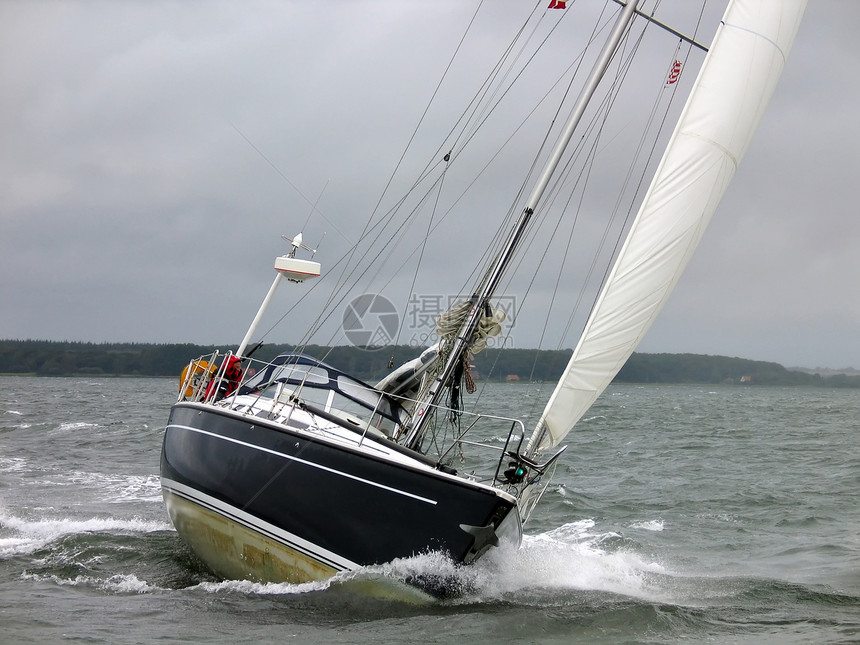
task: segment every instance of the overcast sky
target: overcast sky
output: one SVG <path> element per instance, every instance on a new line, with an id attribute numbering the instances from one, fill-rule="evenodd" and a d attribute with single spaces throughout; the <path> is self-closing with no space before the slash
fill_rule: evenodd
<path id="1" fill-rule="evenodd" d="M 459 0 L 409 1 L 180 2 L 0 0 L 0 338 L 102 341 L 238 343 L 272 279 L 271 260 L 288 249 L 279 236 L 304 230 L 306 242 L 316 245 L 325 233 L 317 258 L 326 271 L 375 204 L 477 3 Z M 774 361 L 790 366 L 860 367 L 860 125 L 860 51 L 855 32 L 860 19 L 857 0 L 811 0 L 783 78 L 743 164 L 682 281 L 639 351 L 707 353 Z M 478 31 L 472 54 L 478 67 L 504 46 L 512 28 L 533 5 L 529 0 L 496 0 L 482 26 L 498 22 L 499 36 Z M 268 339 L 272 342 L 296 342 L 301 335 L 287 325 Z M 461 269 L 456 252 L 439 262 L 439 275 Z M 516 346 L 534 346 L 537 337 L 517 327 Z M 280 314 L 297 292 L 285 288 L 277 307 Z M 477 80 L 465 73 L 450 80 L 454 87 Z M 479 226 L 486 214 L 475 211 L 468 220 Z M 503 175 L 495 180 L 502 189 L 512 180 Z M 440 293 L 421 283 L 422 293 Z M 318 213 L 307 219 L 318 198 Z"/>

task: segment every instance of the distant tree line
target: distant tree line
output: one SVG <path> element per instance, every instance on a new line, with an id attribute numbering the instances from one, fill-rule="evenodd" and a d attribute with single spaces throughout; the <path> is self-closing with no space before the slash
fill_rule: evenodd
<path id="1" fill-rule="evenodd" d="M 46 376 L 118 376 L 177 377 L 191 359 L 219 350 L 223 353 L 236 347 L 187 344 L 96 343 L 25 340 L 0 340 L 0 373 Z M 730 383 L 757 385 L 805 385 L 835 387 L 860 387 L 860 376 L 839 374 L 827 377 L 787 369 L 779 364 L 738 358 L 687 354 L 652 354 L 634 353 L 616 377 L 615 382 L 632 383 L 694 383 L 707 384 Z M 560 377 L 570 357 L 571 350 L 498 349 L 488 348 L 472 358 L 474 375 L 479 379 L 490 380 L 555 381 Z M 301 350 L 363 380 L 374 382 L 390 372 L 389 365 L 398 365 L 417 356 L 423 348 L 400 346 L 377 348 L 305 346 Z M 296 346 L 285 344 L 262 345 L 252 357 L 266 362 L 281 353 L 296 351 Z"/>
<path id="2" fill-rule="evenodd" d="M 689 354 L 654 354 L 634 353 L 616 376 L 616 382 L 637 383 L 689 383 L 712 384 L 727 383 L 777 385 L 811 385 L 860 387 L 860 377 L 825 378 L 820 375 L 785 369 L 781 364 L 738 358 Z"/>

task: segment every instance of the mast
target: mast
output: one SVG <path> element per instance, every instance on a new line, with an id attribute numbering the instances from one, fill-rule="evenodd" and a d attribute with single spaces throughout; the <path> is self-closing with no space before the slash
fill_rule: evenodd
<path id="1" fill-rule="evenodd" d="M 470 299 L 472 305 L 455 338 L 454 343 L 442 370 L 414 408 L 412 424 L 405 442 L 408 447 L 415 449 L 419 446 L 435 408 L 439 403 L 457 368 L 461 364 L 484 312 L 514 254 L 536 208 L 560 162 L 565 150 L 623 37 L 636 11 L 638 0 L 629 0 L 622 10 L 593 68 L 563 131 L 552 152 L 516 224 L 492 267 Z"/>

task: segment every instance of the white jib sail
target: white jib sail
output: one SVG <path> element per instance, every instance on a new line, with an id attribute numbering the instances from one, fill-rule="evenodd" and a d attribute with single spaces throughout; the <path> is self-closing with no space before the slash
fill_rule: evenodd
<path id="1" fill-rule="evenodd" d="M 580 340 L 532 435 L 528 449 L 530 453 L 558 445 L 626 362 L 663 307 L 686 266 L 748 146 L 778 80 L 801 19 L 807 0 L 732 0 L 727 9 L 695 84 L 623 247 L 588 320 Z"/>

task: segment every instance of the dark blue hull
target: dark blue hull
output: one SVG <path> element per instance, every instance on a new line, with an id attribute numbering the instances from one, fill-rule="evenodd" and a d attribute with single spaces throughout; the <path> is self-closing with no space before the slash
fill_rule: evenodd
<path id="1" fill-rule="evenodd" d="M 521 524 L 514 498 L 496 490 L 417 463 L 327 441 L 304 432 L 209 405 L 179 403 L 173 406 L 164 439 L 161 463 L 162 488 L 171 518 L 182 538 L 216 573 L 231 578 L 300 582 L 327 577 L 341 570 L 384 563 L 430 551 L 444 552 L 457 563 L 469 563 L 498 540 L 520 542 Z"/>

